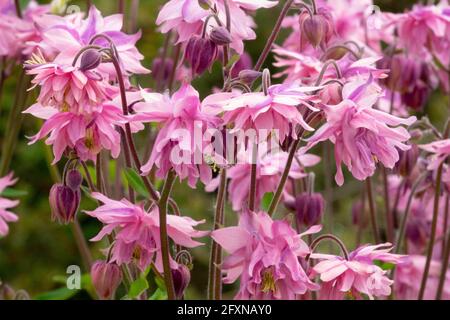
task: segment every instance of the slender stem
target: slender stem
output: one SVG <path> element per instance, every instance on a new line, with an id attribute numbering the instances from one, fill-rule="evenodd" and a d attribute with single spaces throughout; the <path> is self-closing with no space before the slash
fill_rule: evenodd
<path id="1" fill-rule="evenodd" d="M 311 254 L 315 251 L 320 243 L 325 240 L 330 240 L 336 243 L 340 248 L 345 259 L 349 261 L 349 254 L 344 243 L 341 240 L 335 236 L 330 234 L 326 234 L 328 235 L 323 235 L 314 240 L 312 244 L 310 246 L 311 250 Z"/>
<path id="2" fill-rule="evenodd" d="M 138 19 L 139 13 L 140 0 L 132 0 L 130 12 L 129 27 L 130 34 L 131 33 L 135 33 L 137 30 Z"/>
<path id="3" fill-rule="evenodd" d="M 379 230 L 378 226 L 376 208 L 375 201 L 373 193 L 372 182 L 371 178 L 369 176 L 366 181 L 366 185 L 368 198 L 369 208 L 370 215 L 372 228 L 375 241 L 376 245 L 380 243 Z"/>
<path id="4" fill-rule="evenodd" d="M 208 299 L 213 300 L 221 300 L 221 265 L 222 251 L 220 246 L 214 241 L 212 241 L 211 255 L 209 267 L 208 297 Z M 223 227 L 224 221 L 224 207 L 226 195 L 227 181 L 227 173 L 226 169 L 222 169 L 220 176 L 220 185 L 219 187 L 216 205 L 215 218 L 214 230 L 217 230 Z"/>
<path id="5" fill-rule="evenodd" d="M 393 243 L 394 239 L 394 223 L 393 214 L 391 210 L 390 204 L 389 187 L 388 175 L 387 174 L 386 168 L 382 167 L 382 173 L 384 188 L 384 196 L 385 212 L 386 224 L 387 236 L 388 242 Z"/>
<path id="6" fill-rule="evenodd" d="M 125 1 L 123 0 L 118 0 L 117 6 L 118 10 L 118 13 L 123 14 L 125 14 Z"/>
<path id="7" fill-rule="evenodd" d="M 156 81 L 157 91 L 159 92 L 164 88 L 165 82 L 166 81 L 162 81 L 165 71 L 165 65 L 167 61 L 168 48 L 170 43 L 171 36 L 171 32 L 169 32 L 165 37 L 162 54 L 161 57 L 160 67 L 156 76 Z"/>
<path id="8" fill-rule="evenodd" d="M 422 279 L 419 293 L 418 300 L 423 300 L 430 269 L 434 248 L 436 237 L 437 226 L 439 213 L 439 206 L 442 180 L 443 170 L 444 163 L 442 163 L 438 169 L 436 180 L 436 187 L 435 192 L 434 207 L 430 238 L 427 250 L 427 257 L 423 275 Z"/>
<path id="9" fill-rule="evenodd" d="M 323 144 L 324 159 L 325 189 L 326 209 L 327 215 L 326 215 L 328 222 L 328 229 L 331 234 L 335 233 L 334 232 L 334 219 L 333 215 L 334 211 L 333 208 L 334 204 L 333 197 L 333 183 L 332 162 L 330 161 L 332 158 L 332 147 L 331 143 L 326 141 Z"/>
<path id="10" fill-rule="evenodd" d="M 265 47 L 256 64 L 254 70 L 258 71 L 261 70 L 261 69 L 265 62 L 271 50 L 273 45 L 279 34 L 282 26 L 282 24 L 289 11 L 291 7 L 294 2 L 294 0 L 287 0 L 282 10 L 274 28 L 265 46 Z"/>
<path id="11" fill-rule="evenodd" d="M 20 4 L 20 0 L 15 0 L 15 5 L 16 13 L 19 18 L 22 18 L 22 12 Z"/>
<path id="12" fill-rule="evenodd" d="M 321 85 L 322 81 L 329 66 L 333 66 L 334 67 L 336 71 L 336 75 L 338 79 L 341 79 L 342 78 L 342 74 L 341 70 L 339 66 L 335 60 L 327 60 L 329 61 L 325 62 L 320 73 L 318 78 L 316 82 L 316 86 L 317 86 Z"/>
<path id="13" fill-rule="evenodd" d="M 0 60 L 0 115 L 1 113 L 3 91 L 6 77 L 6 57 L 1 57 Z"/>
<path id="14" fill-rule="evenodd" d="M 82 260 L 85 266 L 87 271 L 89 271 L 92 265 L 92 257 L 83 232 L 78 220 L 76 218 L 75 221 L 71 224 L 71 228 L 78 248 L 79 249 Z"/>
<path id="15" fill-rule="evenodd" d="M 444 221 L 443 226 L 444 234 L 447 232 L 448 228 L 449 219 L 450 209 L 450 196 L 448 193 L 445 200 L 445 204 Z M 445 252 L 446 245 L 447 245 L 445 237 L 444 237 L 442 242 L 442 252 Z"/>
<path id="16" fill-rule="evenodd" d="M 295 156 L 299 147 L 303 136 L 306 131 L 302 128 L 299 135 L 297 140 L 293 144 L 287 160 L 285 169 L 281 178 L 280 182 L 273 198 L 268 211 L 269 216 L 272 216 L 275 212 L 281 199 L 282 194 L 287 181 L 289 176 L 290 170 L 292 166 Z M 321 113 L 314 113 L 309 116 L 306 122 L 311 124 Z"/>
<path id="17" fill-rule="evenodd" d="M 445 250 L 444 251 L 444 258 L 443 258 L 441 271 L 438 288 L 436 296 L 436 300 L 441 300 L 445 283 L 446 283 L 446 276 L 448 271 L 450 255 L 450 232 L 447 231 L 447 239 L 445 240 L 446 246 Z"/>
<path id="18" fill-rule="evenodd" d="M 416 194 L 417 190 L 425 179 L 427 175 L 427 173 L 423 173 L 419 178 L 413 186 L 411 190 L 409 195 L 407 204 L 400 227 L 400 230 L 397 237 L 395 250 L 396 254 L 400 253 L 402 245 L 403 240 L 406 232 L 406 229 L 411 209 L 413 199 Z"/>
<path id="19" fill-rule="evenodd" d="M 251 175 L 250 180 L 249 201 L 249 209 L 250 211 L 254 211 L 256 207 L 256 203 L 257 183 L 257 160 L 258 148 L 257 144 L 254 144 L 253 147 L 252 154 Z"/>
<path id="20" fill-rule="evenodd" d="M 17 142 L 18 135 L 20 130 L 22 126 L 23 117 L 22 113 L 22 109 L 26 102 L 28 95 L 27 89 L 29 85 L 30 78 L 26 75 L 24 69 L 20 74 L 18 82 L 16 88 L 15 98 L 13 106 L 9 113 L 7 125 L 5 135 L 5 139 L 4 144 L 2 147 L 2 153 L 0 167 L 0 176 L 4 175 L 8 172 Z"/>
<path id="21" fill-rule="evenodd" d="M 171 91 L 172 93 L 175 82 L 175 78 L 178 66 L 179 61 L 181 56 L 181 45 L 177 45 L 175 49 L 175 51 L 173 61 L 173 68 L 169 78 L 168 87 L 170 93 Z"/>
<path id="22" fill-rule="evenodd" d="M 175 175 L 173 171 L 170 171 L 165 182 L 161 196 L 158 206 L 159 206 L 160 237 L 162 257 L 163 262 L 164 278 L 167 290 L 169 300 L 176 300 L 172 274 L 170 266 L 170 257 L 168 236 L 167 229 L 167 220 L 168 202 L 173 185 L 175 181 Z"/>

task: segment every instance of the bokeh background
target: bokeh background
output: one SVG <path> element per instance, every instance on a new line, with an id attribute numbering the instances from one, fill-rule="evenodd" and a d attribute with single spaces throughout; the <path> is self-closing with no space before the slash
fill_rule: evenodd
<path id="1" fill-rule="evenodd" d="M 20 217 L 20 222 L 11 225 L 10 235 L 4 239 L 0 239 L 0 279 L 16 289 L 25 289 L 33 298 L 82 299 L 90 297 L 84 290 L 73 295 L 58 289 L 64 286 L 61 281 L 66 275 L 67 266 L 80 264 L 80 258 L 70 228 L 51 223 L 48 199 L 48 192 L 52 185 L 52 181 L 48 165 L 49 149 L 41 142 L 28 147 L 26 137 L 35 134 L 41 123 L 32 117 L 23 117 L 23 125 L 11 167 L 20 180 L 16 188 L 27 192 L 20 198 L 21 204 L 15 211 Z M 353 248 L 356 240 L 356 229 L 351 223 L 351 207 L 355 199 L 360 196 L 362 184 L 350 179 L 343 188 L 333 190 L 333 204 L 328 206 L 325 226 L 333 224 L 335 233 L 344 239 L 349 248 Z M 157 31 L 155 21 L 160 7 L 166 0 L 141 0 L 138 21 L 143 36 L 137 45 L 146 58 L 144 65 L 149 68 L 162 44 L 163 38 Z M 184 215 L 189 215 L 196 219 L 206 219 L 207 223 L 202 227 L 208 230 L 211 226 L 215 196 L 204 192 L 202 186 L 193 191 L 184 185 L 176 184 L 174 194 Z M 206 297 L 209 249 L 209 242 L 205 239 L 206 246 L 192 251 L 194 262 L 192 284 L 186 297 L 190 299 L 201 299 Z M 258 39 L 247 43 L 247 51 L 256 59 L 261 51 L 278 15 L 279 7 L 272 10 L 260 10 L 256 16 Z M 7 80 L 0 113 L 0 145 L 4 139 L 5 124 L 13 100 L 15 88 L 15 79 L 21 66 L 17 66 L 13 75 Z M 440 125 L 447 116 L 440 111 L 448 109 L 440 106 L 447 103 L 442 96 L 435 94 L 426 110 L 435 124 Z M 195 87 L 204 95 L 214 86 L 221 83 L 220 67 L 216 66 L 213 71 L 194 83 Z M 384 11 L 400 12 L 409 7 L 416 1 L 380 0 L 375 2 Z M 100 224 L 81 213 L 80 218 L 87 239 L 91 238 L 100 230 Z M 117 12 L 117 1 L 105 0 L 91 1 L 106 15 Z M 154 86 L 154 81 L 150 75 L 137 79 L 143 87 Z M 235 224 L 235 215 L 228 207 L 227 212 L 227 224 Z M 94 256 L 100 258 L 99 250 L 103 244 L 91 245 Z M 317 191 L 324 190 L 323 179 L 319 169 Z M 91 209 L 95 204 L 85 199 L 82 204 L 82 209 Z M 72 1 L 71 4 L 79 5 L 85 11 L 85 1 Z M 232 296 L 233 287 L 225 288 L 227 298 Z M 144 151 L 146 141 L 140 138 L 140 145 Z M 27 107 L 33 102 L 28 100 Z"/>

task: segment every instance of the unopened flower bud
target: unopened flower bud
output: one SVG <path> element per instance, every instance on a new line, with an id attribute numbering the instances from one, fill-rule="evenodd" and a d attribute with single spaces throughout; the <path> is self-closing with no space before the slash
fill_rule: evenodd
<path id="1" fill-rule="evenodd" d="M 81 71 L 86 71 L 91 70 L 96 68 L 100 65 L 102 60 L 102 56 L 100 52 L 98 50 L 94 49 L 88 49 L 83 53 L 81 57 L 80 68 Z"/>
<path id="2" fill-rule="evenodd" d="M 352 221 L 353 225 L 362 227 L 363 228 L 367 227 L 368 223 L 368 218 L 367 220 L 365 208 L 362 201 L 360 200 L 359 200 L 355 202 L 354 203 L 352 207 Z"/>
<path id="3" fill-rule="evenodd" d="M 91 269 L 91 273 L 92 283 L 99 297 L 104 300 L 108 300 L 114 297 L 116 291 L 122 281 L 122 276 L 121 271 L 118 265 L 114 263 L 108 263 L 104 261 L 98 261 L 93 264 Z"/>
<path id="4" fill-rule="evenodd" d="M 424 108 L 429 98 L 431 91 L 427 84 L 423 83 L 417 83 L 411 90 L 411 91 L 402 95 L 402 100 L 405 105 L 416 111 L 422 111 Z"/>
<path id="5" fill-rule="evenodd" d="M 345 46 L 335 46 L 328 49 L 324 57 L 325 60 L 335 60 L 337 61 L 341 59 L 349 52 L 346 48 Z"/>
<path id="6" fill-rule="evenodd" d="M 207 69 L 211 68 L 218 55 L 218 47 L 212 40 L 203 38 L 199 36 L 194 35 L 188 42 L 185 53 L 185 59 L 191 64 L 193 74 L 200 75 L 206 71 Z"/>
<path id="7" fill-rule="evenodd" d="M 161 81 L 165 82 L 169 79 L 173 69 L 173 65 L 174 63 L 172 59 L 170 58 L 166 58 L 163 62 L 163 58 L 157 58 L 153 60 L 152 67 L 152 75 L 155 81 Z"/>
<path id="8" fill-rule="evenodd" d="M 66 183 L 71 189 L 75 191 L 80 189 L 81 183 L 82 185 L 83 178 L 81 174 L 78 170 L 70 170 L 67 174 L 66 179 Z"/>
<path id="9" fill-rule="evenodd" d="M 201 8 L 206 9 L 204 10 L 209 10 L 211 6 L 210 0 L 198 0 L 198 2 Z"/>
<path id="10" fill-rule="evenodd" d="M 327 85 L 324 89 L 320 91 L 319 96 L 322 102 L 323 103 L 327 105 L 336 105 L 342 102 L 343 98 L 342 94 L 342 90 L 343 88 L 341 84 L 337 83 L 334 83 Z"/>
<path id="11" fill-rule="evenodd" d="M 251 70 L 242 70 L 239 74 L 239 78 L 242 82 L 247 84 L 251 84 L 255 81 L 262 76 L 262 73 L 257 71 Z"/>
<path id="12" fill-rule="evenodd" d="M 321 194 L 317 193 L 303 193 L 296 198 L 296 214 L 297 222 L 301 225 L 306 227 L 310 227 L 319 224 L 322 218 L 324 212 L 325 202 Z"/>
<path id="13" fill-rule="evenodd" d="M 62 184 L 55 184 L 52 188 L 50 192 L 49 201 L 51 209 L 52 215 L 52 220 L 57 222 L 61 224 L 67 224 L 72 223 L 74 219 L 79 207 L 81 198 L 81 194 L 80 190 L 74 190 L 71 188 Z"/>
<path id="14" fill-rule="evenodd" d="M 406 236 L 409 241 L 416 247 L 420 248 L 424 248 L 426 246 L 428 239 L 428 235 L 429 237 L 427 230 L 428 227 L 426 223 L 422 222 L 417 219 L 411 219 L 413 220 L 408 223 L 406 230 Z"/>
<path id="15" fill-rule="evenodd" d="M 191 276 L 189 268 L 183 264 L 180 264 L 177 269 L 172 269 L 172 274 L 175 292 L 177 299 L 181 299 L 184 295 L 185 291 L 189 285 L 191 278 Z"/>
<path id="16" fill-rule="evenodd" d="M 415 145 L 412 145 L 410 150 L 405 151 L 401 151 L 399 152 L 400 158 L 395 167 L 395 171 L 399 174 L 405 177 L 407 177 L 411 175 L 415 166 L 416 166 L 420 153 L 418 146 L 414 144 Z"/>
<path id="17" fill-rule="evenodd" d="M 221 46 L 227 45 L 231 43 L 232 41 L 232 37 L 229 31 L 224 27 L 216 27 L 211 30 L 209 37 L 216 45 Z"/>
<path id="18" fill-rule="evenodd" d="M 310 43 L 314 47 L 318 47 L 323 40 L 325 35 L 326 29 L 325 21 L 322 17 L 318 15 L 314 15 L 314 16 L 306 18 L 303 22 L 302 27 L 304 34 Z"/>

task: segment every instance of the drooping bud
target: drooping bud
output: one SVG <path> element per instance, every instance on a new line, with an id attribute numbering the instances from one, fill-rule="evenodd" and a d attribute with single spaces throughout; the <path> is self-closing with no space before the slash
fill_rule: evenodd
<path id="1" fill-rule="evenodd" d="M 172 59 L 167 57 L 164 62 L 162 58 L 157 58 L 153 60 L 152 67 L 152 75 L 155 81 L 161 81 L 166 82 L 169 80 L 171 73 L 173 69 L 173 65 L 174 63 Z"/>
<path id="2" fill-rule="evenodd" d="M 185 53 L 185 58 L 190 64 L 194 75 L 200 75 L 204 73 L 207 69 L 211 68 L 218 55 L 218 47 L 212 40 L 200 37 L 201 36 L 194 35 L 188 42 Z"/>
<path id="3" fill-rule="evenodd" d="M 198 2 L 201 8 L 206 9 L 204 10 L 208 10 L 212 7 L 211 6 L 210 0 L 198 0 Z"/>
<path id="4" fill-rule="evenodd" d="M 366 214 L 365 207 L 363 203 L 363 201 L 359 200 L 355 201 L 352 207 L 352 221 L 353 225 L 362 227 L 363 228 L 367 227 L 368 223 L 367 215 Z"/>
<path id="5" fill-rule="evenodd" d="M 345 46 L 337 45 L 339 46 L 335 46 L 328 49 L 323 57 L 323 60 L 335 60 L 337 61 L 343 58 L 349 51 Z"/>
<path id="6" fill-rule="evenodd" d="M 66 183 L 71 189 L 75 191 L 79 190 L 83 180 L 83 178 L 81 174 L 78 170 L 72 169 L 67 174 L 66 179 Z"/>
<path id="7" fill-rule="evenodd" d="M 239 74 L 239 80 L 246 84 L 251 84 L 255 81 L 262 76 L 262 73 L 257 71 L 251 70 L 242 70 Z"/>
<path id="8" fill-rule="evenodd" d="M 81 198 L 81 190 L 74 190 L 71 188 L 62 184 L 55 184 L 51 189 L 49 197 L 49 201 L 51 209 L 52 215 L 52 220 L 57 222 L 61 224 L 68 224 L 74 221 L 74 219 L 79 207 Z"/>
<path id="9" fill-rule="evenodd" d="M 402 95 L 402 102 L 407 106 L 416 111 L 422 111 L 425 107 L 431 93 L 431 91 L 427 84 L 421 83 L 417 83 L 411 90 L 411 91 Z"/>
<path id="10" fill-rule="evenodd" d="M 118 265 L 114 263 L 108 263 L 104 261 L 98 261 L 93 264 L 91 269 L 91 273 L 92 283 L 99 297 L 104 300 L 108 300 L 114 297 L 116 291 L 122 281 L 122 276 L 121 271 Z"/>
<path id="11" fill-rule="evenodd" d="M 100 52 L 98 50 L 94 49 L 88 49 L 83 53 L 81 57 L 80 68 L 81 71 L 86 71 L 91 70 L 96 68 L 101 64 L 102 60 L 102 56 Z"/>
<path id="12" fill-rule="evenodd" d="M 411 220 L 408 224 L 406 230 L 406 236 L 409 241 L 416 247 L 419 248 L 425 248 L 426 244 L 427 244 L 429 235 L 427 231 L 428 227 L 426 223 L 417 219 L 411 219 Z"/>
<path id="13" fill-rule="evenodd" d="M 320 91 L 319 96 L 322 102 L 323 103 L 327 105 L 336 105 L 342 102 L 343 98 L 342 94 L 342 90 L 343 88 L 341 84 L 337 83 L 334 83 L 327 85 L 324 89 Z"/>
<path id="14" fill-rule="evenodd" d="M 416 144 L 412 144 L 414 145 L 411 145 L 411 149 L 406 151 L 401 151 L 399 152 L 400 158 L 395 167 L 395 172 L 401 175 L 402 176 L 407 177 L 411 175 L 415 166 L 416 166 L 418 160 L 420 155 L 420 152 L 418 147 Z"/>
<path id="15" fill-rule="evenodd" d="M 312 17 L 308 17 L 303 21 L 302 28 L 304 34 L 310 43 L 313 47 L 317 47 L 320 45 L 324 38 L 326 30 L 325 20 L 319 15 L 313 15 Z"/>
<path id="16" fill-rule="evenodd" d="M 296 216 L 298 224 L 306 227 L 310 227 L 319 224 L 322 218 L 324 211 L 325 206 L 325 202 L 321 194 L 317 193 L 304 193 L 299 195 L 296 199 Z"/>
<path id="17" fill-rule="evenodd" d="M 240 57 L 239 59 L 234 65 L 231 70 L 231 77 L 234 78 L 239 77 L 241 72 L 244 71 L 253 71 L 253 61 L 250 55 L 246 52 L 244 52 Z"/>
<path id="18" fill-rule="evenodd" d="M 191 276 L 189 268 L 183 264 L 179 264 L 178 268 L 176 269 L 172 269 L 172 274 L 175 292 L 177 299 L 181 299 L 184 295 L 185 291 L 189 285 L 191 278 Z"/>
<path id="19" fill-rule="evenodd" d="M 231 43 L 232 41 L 232 37 L 229 31 L 224 27 L 216 27 L 211 30 L 209 37 L 216 45 L 221 46 L 227 45 Z"/>

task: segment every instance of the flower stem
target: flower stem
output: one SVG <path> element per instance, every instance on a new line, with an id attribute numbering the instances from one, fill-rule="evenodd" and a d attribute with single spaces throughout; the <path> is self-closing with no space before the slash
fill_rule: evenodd
<path id="1" fill-rule="evenodd" d="M 437 172 L 435 192 L 434 207 L 430 238 L 427 250 L 427 257 L 423 275 L 422 279 L 419 293 L 418 300 L 423 300 L 430 269 L 432 258 L 433 256 L 434 246 L 436 238 L 437 227 L 439 212 L 439 207 L 443 170 L 444 162 L 439 167 Z"/>
<path id="2" fill-rule="evenodd" d="M 165 283 L 167 290 L 169 300 L 176 300 L 172 274 L 170 266 L 170 260 L 169 243 L 167 229 L 167 219 L 168 203 L 171 191 L 176 177 L 173 171 L 170 171 L 165 182 L 161 196 L 158 206 L 159 206 L 160 233 L 160 237 L 162 257 Z"/>
<path id="3" fill-rule="evenodd" d="M 251 211 L 255 211 L 256 205 L 256 199 L 257 187 L 256 183 L 257 177 L 257 155 L 258 151 L 257 150 L 258 148 L 256 144 L 253 147 L 252 155 L 251 174 L 250 184 L 249 197 L 249 210 Z"/>
<path id="4" fill-rule="evenodd" d="M 391 209 L 390 203 L 389 190 L 389 183 L 386 168 L 382 167 L 382 173 L 384 188 L 384 196 L 385 212 L 386 224 L 387 236 L 388 242 L 393 243 L 394 239 L 394 222 L 393 213 Z"/>
<path id="5" fill-rule="evenodd" d="M 446 276 L 448 271 L 450 254 L 450 232 L 447 232 L 447 238 L 445 242 L 446 243 L 446 247 L 444 253 L 444 258 L 443 258 L 441 271 L 438 288 L 436 296 L 436 300 L 441 300 L 442 298 L 443 291 L 446 280 Z"/>
<path id="6" fill-rule="evenodd" d="M 370 177 L 366 179 L 366 185 L 368 198 L 369 208 L 370 215 L 372 228 L 375 241 L 376 245 L 380 243 L 379 231 L 377 219 L 375 200 L 373 194 L 372 181 Z"/>
<path id="7" fill-rule="evenodd" d="M 221 280 L 221 271 L 222 249 L 216 242 L 212 240 L 212 245 L 209 266 L 208 298 L 210 300 L 220 300 L 221 298 L 222 281 Z M 222 168 L 220 176 L 220 185 L 219 187 L 216 205 L 214 230 L 217 230 L 223 227 L 224 223 L 224 206 L 226 197 L 227 179 L 227 172 L 225 168 Z"/>
<path id="8" fill-rule="evenodd" d="M 330 240 L 336 243 L 340 248 L 345 259 L 349 261 L 349 254 L 344 243 L 338 238 L 336 236 L 329 234 L 325 235 L 323 235 L 314 240 L 310 246 L 311 250 L 311 254 L 315 251 L 320 243 L 325 240 Z"/>
<path id="9" fill-rule="evenodd" d="M 19 18 L 22 18 L 22 12 L 20 4 L 20 0 L 15 0 L 15 5 L 16 13 Z"/>
<path id="10" fill-rule="evenodd" d="M 256 64 L 254 70 L 259 71 L 260 71 L 266 60 L 271 50 L 273 45 L 279 34 L 282 26 L 282 24 L 289 11 L 291 7 L 294 2 L 294 0 L 287 0 L 282 10 L 274 28 L 265 46 L 265 47 Z"/>

